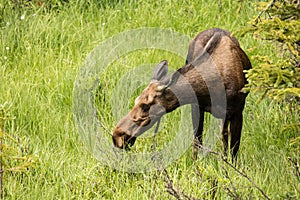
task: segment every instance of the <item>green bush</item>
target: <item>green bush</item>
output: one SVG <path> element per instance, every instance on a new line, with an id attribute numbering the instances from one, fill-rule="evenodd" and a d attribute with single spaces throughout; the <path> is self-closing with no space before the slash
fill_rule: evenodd
<path id="1" fill-rule="evenodd" d="M 247 85 L 246 90 L 251 90 L 255 92 L 262 92 L 275 100 L 280 101 L 287 99 L 287 98 L 292 99 L 300 97 L 300 62 L 299 58 L 300 44 L 300 6 L 298 1 L 282 0 L 274 0 L 270 3 L 262 2 L 257 3 L 257 8 L 260 12 L 258 16 L 251 20 L 248 27 L 243 30 L 243 34 L 248 33 L 252 33 L 256 38 L 273 47 L 275 54 L 272 58 L 267 55 L 256 55 L 251 58 L 258 62 L 258 66 L 246 72 L 249 83 Z"/>

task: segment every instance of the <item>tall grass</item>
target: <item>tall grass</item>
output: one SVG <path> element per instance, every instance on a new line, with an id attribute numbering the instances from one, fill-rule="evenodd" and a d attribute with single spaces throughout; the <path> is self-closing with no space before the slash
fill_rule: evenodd
<path id="1" fill-rule="evenodd" d="M 171 199 L 170 195 L 167 191 L 170 186 L 166 187 L 167 181 L 162 173 L 156 172 L 137 174 L 116 171 L 102 165 L 87 151 L 79 138 L 74 125 L 72 110 L 72 92 L 76 75 L 88 53 L 106 38 L 123 31 L 141 27 L 159 27 L 179 32 L 192 37 L 202 30 L 213 27 L 218 27 L 233 31 L 237 31 L 247 23 L 248 19 L 256 14 L 252 3 L 243 1 L 241 12 L 237 13 L 239 6 L 238 1 L 132 1 L 105 1 L 101 3 L 94 1 L 72 1 L 56 7 L 32 6 L 14 6 L 14 1 L 0 1 L 1 12 L 0 83 L 0 104 L 7 102 L 12 105 L 12 114 L 16 118 L 5 123 L 5 131 L 18 140 L 24 154 L 29 153 L 38 156 L 38 165 L 23 173 L 4 173 L 3 199 Z M 248 98 L 244 114 L 245 118 L 239 161 L 236 167 L 247 174 L 271 199 L 299 199 L 299 181 L 294 174 L 295 169 L 289 158 L 296 159 L 299 163 L 299 155 L 296 149 L 289 145 L 291 139 L 300 134 L 295 130 L 282 131 L 283 125 L 298 121 L 299 110 L 292 112 L 286 107 L 267 100 L 257 103 L 257 96 L 251 94 Z M 218 199 L 231 198 L 234 194 L 246 199 L 262 199 L 262 195 L 246 178 L 241 176 L 217 156 L 211 155 L 196 161 L 191 160 L 191 149 L 178 160 L 167 168 L 175 189 L 191 196 L 206 199 Z M 110 107 L 101 105 L 101 97 L 108 97 L 120 77 L 133 67 L 143 63 L 155 63 L 167 58 L 172 66 L 180 67 L 185 60 L 169 53 L 153 50 L 137 51 L 120 58 L 99 76 L 105 77 L 104 88 L 98 95 L 100 99 L 98 108 L 109 113 L 103 118 L 109 128 L 117 122 L 109 119 Z M 263 44 L 259 44 L 251 37 L 238 38 L 242 46 L 250 56 L 258 53 L 272 54 L 272 50 Z M 158 142 L 162 145 L 170 139 L 172 127 L 167 127 Z M 151 145 L 151 138 L 143 138 L 137 141 L 137 151 L 144 145 Z M 166 122 L 179 120 L 179 113 L 167 115 Z M 215 150 L 221 150 L 218 145 Z"/>

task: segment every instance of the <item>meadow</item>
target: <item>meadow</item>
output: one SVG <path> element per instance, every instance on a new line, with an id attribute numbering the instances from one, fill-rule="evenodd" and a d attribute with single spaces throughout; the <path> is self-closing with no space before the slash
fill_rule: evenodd
<path id="1" fill-rule="evenodd" d="M 17 141 L 5 140 L 6 145 L 16 148 L 21 155 L 33 155 L 36 159 L 35 164 L 22 172 L 8 171 L 3 173 L 3 199 L 154 199 L 300 199 L 300 184 L 299 169 L 295 165 L 300 162 L 299 147 L 291 142 L 300 134 L 297 130 L 286 128 L 290 124 L 299 123 L 299 110 L 294 107 L 267 99 L 260 99 L 261 94 L 249 94 L 244 112 L 244 121 L 240 152 L 236 165 L 232 166 L 219 156 L 212 153 L 201 159 L 193 160 L 191 147 L 164 170 L 139 173 L 132 173 L 116 170 L 101 163 L 86 148 L 78 133 L 74 119 L 73 100 L 74 82 L 89 53 L 103 41 L 119 33 L 145 27 L 155 27 L 180 33 L 192 38 L 200 31 L 214 27 L 223 28 L 234 33 L 246 26 L 249 19 L 257 15 L 253 1 L 191 1 L 185 0 L 147 1 L 131 0 L 117 1 L 113 0 L 95 1 L 50 1 L 46 4 L 41 1 L 32 1 L 33 5 L 16 1 L 2 0 L 0 4 L 0 20 L 1 36 L 0 57 L 0 105 L 9 105 L 9 114 L 14 117 L 5 121 L 3 130 Z M 121 56 L 99 74 L 99 90 L 95 95 L 95 102 L 98 116 L 108 129 L 112 130 L 119 119 L 112 117 L 109 101 L 120 78 L 137 66 L 150 63 L 157 63 L 166 58 L 175 69 L 184 65 L 185 59 L 171 52 L 155 49 L 144 49 Z M 257 40 L 250 35 L 242 37 L 236 37 L 249 57 L 259 54 L 271 57 L 276 56 L 272 46 Z M 157 139 L 157 148 L 163 148 L 166 142 L 172 140 L 172 130 L 177 128 L 176 121 L 180 120 L 180 110 L 166 116 Z M 138 139 L 133 151 L 142 151 L 151 149 L 152 137 Z M 124 109 L 129 110 L 135 97 L 145 85 L 140 86 Z M 222 152 L 220 140 L 212 151 Z M 115 96 L 116 104 L 125 100 L 120 97 Z M 253 67 L 260 67 L 255 60 L 251 60 Z M 206 121 L 212 120 L 210 116 L 206 116 Z"/>

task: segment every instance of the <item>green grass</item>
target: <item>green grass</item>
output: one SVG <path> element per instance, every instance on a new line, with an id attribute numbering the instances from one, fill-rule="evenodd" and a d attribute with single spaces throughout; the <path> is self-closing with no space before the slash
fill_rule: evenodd
<path id="1" fill-rule="evenodd" d="M 22 173 L 12 172 L 4 172 L 3 189 L 3 199 L 170 199 L 164 180 L 164 174 L 157 172 L 134 174 L 117 171 L 102 165 L 87 151 L 78 134 L 73 120 L 72 99 L 73 86 L 77 75 L 88 54 L 104 40 L 114 35 L 124 31 L 142 27 L 158 27 L 178 32 L 193 38 L 201 30 L 213 27 L 218 27 L 233 31 L 237 31 L 247 24 L 248 19 L 257 14 L 252 4 L 244 1 L 241 12 L 237 13 L 239 2 L 222 0 L 222 10 L 219 10 L 219 1 L 133 1 L 127 0 L 122 2 L 114 1 L 105 1 L 101 3 L 78 1 L 47 9 L 37 6 L 12 8 L 13 2 L 0 1 L 1 14 L 0 81 L 0 104 L 7 102 L 12 105 L 11 114 L 16 118 L 5 123 L 4 130 L 19 141 L 18 148 L 25 154 L 32 154 L 38 157 L 37 166 Z M 245 118 L 239 160 L 236 167 L 245 173 L 272 199 L 300 199 L 299 181 L 294 174 L 295 169 L 289 158 L 295 159 L 299 162 L 299 154 L 296 147 L 290 145 L 290 140 L 300 134 L 295 130 L 281 131 L 285 124 L 298 122 L 299 111 L 291 112 L 287 107 L 265 99 L 257 104 L 258 97 L 251 93 L 248 98 L 244 114 Z M 228 190 L 236 189 L 238 194 L 244 199 L 261 199 L 262 195 L 246 178 L 241 176 L 217 156 L 211 155 L 196 161 L 191 160 L 191 148 L 167 169 L 168 173 L 177 189 L 191 196 L 203 199 L 231 199 Z M 133 52 L 118 59 L 99 75 L 102 81 L 99 85 L 102 89 L 97 95 L 97 109 L 103 113 L 102 120 L 111 130 L 118 119 L 111 118 L 111 106 L 102 102 L 110 98 L 119 78 L 136 66 L 147 63 L 157 63 L 163 59 L 168 59 L 172 68 L 180 67 L 185 59 L 168 52 L 150 49 Z M 180 119 L 180 110 L 166 116 L 164 128 L 158 136 L 158 148 L 162 148 L 173 137 L 170 133 L 177 127 L 176 123 L 169 123 Z M 273 49 L 247 36 L 243 38 L 238 38 L 242 46 L 250 56 L 258 53 L 272 55 Z M 133 150 L 140 151 L 150 149 L 152 137 L 145 137 L 138 140 Z M 221 151 L 220 140 L 214 150 Z M 257 63 L 252 61 L 255 68 Z M 21 16 L 25 16 L 22 21 Z"/>

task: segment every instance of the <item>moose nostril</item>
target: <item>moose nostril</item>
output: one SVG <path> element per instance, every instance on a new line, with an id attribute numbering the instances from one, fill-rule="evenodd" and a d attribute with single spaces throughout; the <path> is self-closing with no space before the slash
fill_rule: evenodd
<path id="1" fill-rule="evenodd" d="M 130 147 L 135 143 L 136 137 L 133 137 L 125 132 L 119 128 L 116 128 L 113 133 L 112 138 L 114 146 L 121 149 L 130 150 Z"/>

